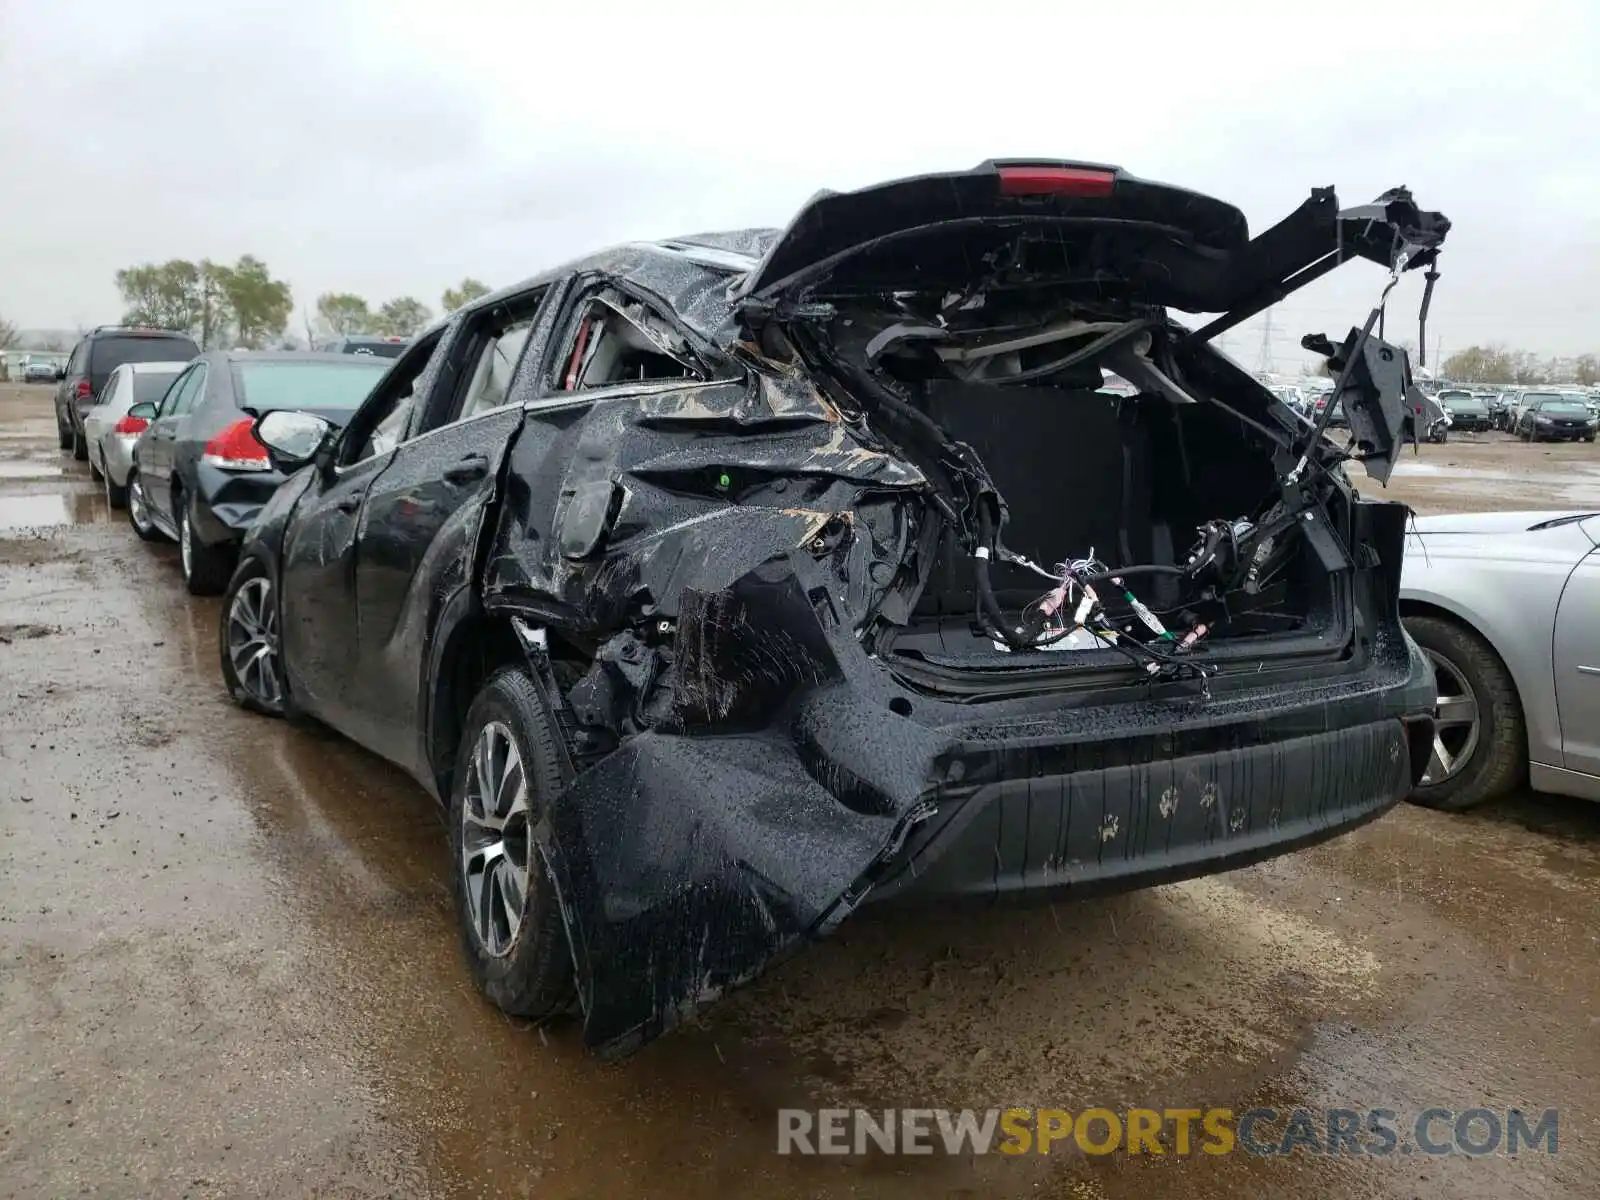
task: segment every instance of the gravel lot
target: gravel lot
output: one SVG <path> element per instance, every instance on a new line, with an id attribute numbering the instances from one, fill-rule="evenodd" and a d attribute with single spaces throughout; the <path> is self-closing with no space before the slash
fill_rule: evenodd
<path id="1" fill-rule="evenodd" d="M 405 777 L 345 742 L 240 714 L 225 700 L 216 665 L 217 604 L 184 595 L 171 547 L 144 547 L 55 441 L 48 388 L 0 385 L 0 1187 L 0 1196 L 734 1196 L 1385 1197 L 1593 1196 L 1600 1068 L 1600 807 L 1529 794 L 1462 817 L 1403 807 L 1347 839 L 1227 876 L 1033 912 L 930 913 L 921 921 L 866 916 L 689 1027 L 615 1067 L 585 1057 L 572 1029 L 537 1030 L 502 1018 L 475 994 L 458 959 L 443 837 L 430 801 Z M 1049 1158 L 799 1160 L 775 1155 L 775 1108 L 829 1103 L 1127 1105 L 1561 1108 L 1560 1153 L 1481 1159 Z M 1531 446 L 1484 434 L 1408 453 L 1392 491 L 1422 511 L 1600 505 L 1600 454 L 1593 445 Z"/>

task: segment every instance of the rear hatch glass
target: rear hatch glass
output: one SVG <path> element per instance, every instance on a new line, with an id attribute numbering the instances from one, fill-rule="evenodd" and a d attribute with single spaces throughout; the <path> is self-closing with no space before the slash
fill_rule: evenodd
<path id="1" fill-rule="evenodd" d="M 160 336 L 130 334 L 103 337 L 95 340 L 92 347 L 90 361 L 91 378 L 104 378 L 119 365 L 132 362 L 184 361 L 199 355 L 199 348 L 190 338 L 170 335 Z"/>
<path id="2" fill-rule="evenodd" d="M 384 340 L 374 341 L 347 341 L 343 346 L 341 352 L 347 354 L 374 356 L 388 359 L 399 358 L 409 343 Z"/>
<path id="3" fill-rule="evenodd" d="M 164 372 L 147 371 L 133 373 L 133 403 L 157 402 L 161 400 L 180 371 Z"/>
<path id="4" fill-rule="evenodd" d="M 351 355 L 347 361 L 285 362 L 258 361 L 235 363 L 233 369 L 241 405 L 260 415 L 274 409 L 310 412 L 342 424 L 361 403 L 389 367 L 387 360 L 374 355 Z"/>

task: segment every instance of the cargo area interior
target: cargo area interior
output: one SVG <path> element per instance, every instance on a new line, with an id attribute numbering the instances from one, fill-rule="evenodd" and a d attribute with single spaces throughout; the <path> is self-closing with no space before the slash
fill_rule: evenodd
<path id="1" fill-rule="evenodd" d="M 1253 516 L 1276 494 L 1274 463 L 1266 439 L 1220 407 L 1208 403 L 1176 404 L 1159 395 L 1119 396 L 1088 387 L 1002 386 L 986 382 L 936 379 L 920 386 L 918 405 L 952 437 L 976 449 L 1007 506 L 1009 517 L 1001 539 L 1006 548 L 1051 571 L 1065 559 L 1094 557 L 1110 567 L 1144 564 L 1180 565 L 1194 543 L 1198 526 L 1211 519 Z M 908 625 L 894 635 L 891 652 L 936 664 L 1001 667 L 1046 662 L 1054 666 L 1127 661 L 1110 646 L 1017 652 L 1000 647 L 980 630 L 974 562 L 947 529 L 929 580 Z M 1302 541 L 1267 588 L 1198 604 L 1175 576 L 1144 576 L 1126 581 L 1136 596 L 1173 628 L 1193 624 L 1196 610 L 1222 614 L 1206 642 L 1299 633 L 1328 622 L 1334 598 L 1331 581 Z M 1017 614 L 1050 590 L 1051 582 L 1022 566 L 995 562 L 990 573 L 996 597 L 1007 614 Z M 1102 589 L 1102 600 L 1119 625 L 1147 637 L 1113 589 Z"/>

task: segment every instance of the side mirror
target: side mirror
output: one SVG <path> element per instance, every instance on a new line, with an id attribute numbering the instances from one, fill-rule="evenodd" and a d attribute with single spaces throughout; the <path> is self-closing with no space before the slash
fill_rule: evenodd
<path id="1" fill-rule="evenodd" d="M 55 379 L 58 381 L 64 381 L 66 377 L 66 370 L 64 366 L 57 366 L 55 373 Z"/>
<path id="2" fill-rule="evenodd" d="M 307 413 L 275 410 L 259 416 L 253 428 L 254 435 L 266 449 L 273 466 L 283 474 L 292 474 L 312 462 L 331 440 L 335 428 L 330 422 Z"/>
<path id="3" fill-rule="evenodd" d="M 158 415 L 158 405 L 153 402 L 140 402 L 131 406 L 125 416 L 151 421 L 155 420 Z"/>

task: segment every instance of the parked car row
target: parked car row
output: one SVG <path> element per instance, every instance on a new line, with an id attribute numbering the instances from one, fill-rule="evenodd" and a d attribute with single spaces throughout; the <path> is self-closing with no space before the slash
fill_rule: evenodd
<path id="1" fill-rule="evenodd" d="M 1398 190 L 1348 211 L 1324 188 L 1257 240 L 1233 205 L 1100 166 L 1008 161 L 813 198 L 784 231 L 749 230 L 619 246 L 541 274 L 449 314 L 390 361 L 363 354 L 202 355 L 127 414 L 129 516 L 140 536 L 176 536 L 191 591 L 223 590 L 218 659 L 230 695 L 248 710 L 327 725 L 410 772 L 447 812 L 461 943 L 477 986 L 505 1011 L 541 1019 L 577 1009 L 591 1047 L 625 1054 L 866 903 L 1086 894 L 1226 870 L 1325 839 L 1370 821 L 1431 776 L 1447 786 L 1436 722 L 1438 665 L 1403 634 L 1398 603 L 1407 508 L 1357 495 L 1338 466 L 1349 456 L 1168 312 L 1219 313 L 1223 329 L 1274 303 L 1332 256 L 1412 269 L 1435 263 L 1450 223 Z M 1413 387 L 1403 349 L 1357 331 L 1334 354 L 1361 362 L 1335 403 L 1362 428 L 1365 471 L 1385 481 L 1399 455 Z"/>
<path id="2" fill-rule="evenodd" d="M 1500 394 L 1500 405 L 1493 413 L 1493 427 L 1530 441 L 1549 440 L 1593 440 L 1600 423 L 1600 404 L 1586 393 L 1569 389 L 1547 388 L 1526 388 Z"/>

